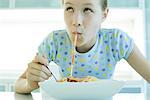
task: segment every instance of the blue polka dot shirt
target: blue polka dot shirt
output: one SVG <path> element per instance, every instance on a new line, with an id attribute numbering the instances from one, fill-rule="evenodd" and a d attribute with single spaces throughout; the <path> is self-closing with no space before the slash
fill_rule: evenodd
<path id="1" fill-rule="evenodd" d="M 113 75 L 116 63 L 123 58 L 123 59 L 127 59 L 129 56 L 133 48 L 134 43 L 132 39 L 124 32 L 118 29 L 101 29 L 97 34 L 97 39 L 95 44 L 92 48 L 92 49 L 85 53 L 80 53 L 76 51 L 75 54 L 75 63 L 73 71 L 73 76 L 76 77 L 84 77 L 88 75 L 90 76 L 94 76 L 100 79 L 110 79 Z M 60 73 L 62 73 L 64 77 L 68 77 L 71 73 L 71 55 L 72 45 L 68 34 L 66 30 L 58 30 L 51 32 L 43 41 L 38 48 L 38 52 L 41 54 L 45 54 L 46 55 L 49 62 L 53 61 L 54 62 L 58 65 L 60 69 Z"/>

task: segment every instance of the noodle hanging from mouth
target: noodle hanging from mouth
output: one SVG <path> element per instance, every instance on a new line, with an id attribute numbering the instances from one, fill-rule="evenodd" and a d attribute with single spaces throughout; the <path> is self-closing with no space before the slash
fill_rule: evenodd
<path id="1" fill-rule="evenodd" d="M 75 50 L 77 43 L 77 34 L 78 36 L 77 32 L 75 33 L 73 34 L 75 34 L 74 41 L 72 44 L 73 44 L 72 47 L 72 54 L 71 52 L 72 60 L 71 58 L 72 62 L 71 67 L 71 72 L 69 77 L 65 77 L 60 80 L 56 81 L 59 82 L 93 82 L 99 80 L 99 79 L 93 76 L 88 76 L 81 78 L 73 77 L 73 70 L 75 62 Z"/>
<path id="2" fill-rule="evenodd" d="M 75 50 L 77 42 L 77 33 L 75 33 L 75 37 L 72 50 L 72 61 L 71 68 L 71 72 L 70 76 L 72 77 L 74 65 L 75 63 Z"/>

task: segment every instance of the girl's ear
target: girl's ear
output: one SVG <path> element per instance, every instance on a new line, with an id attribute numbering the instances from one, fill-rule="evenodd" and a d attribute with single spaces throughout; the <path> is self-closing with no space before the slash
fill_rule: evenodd
<path id="1" fill-rule="evenodd" d="M 105 20 L 108 14 L 109 10 L 107 7 L 103 12 L 102 22 Z"/>

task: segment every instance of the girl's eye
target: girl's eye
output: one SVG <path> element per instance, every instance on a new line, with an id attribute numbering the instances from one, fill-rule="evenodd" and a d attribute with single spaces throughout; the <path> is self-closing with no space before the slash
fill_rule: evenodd
<path id="1" fill-rule="evenodd" d="M 84 12 L 93 12 L 93 10 L 89 8 L 86 8 L 85 7 Z"/>
<path id="2" fill-rule="evenodd" d="M 72 7 L 68 7 L 67 9 L 66 7 L 66 11 L 73 12 L 74 11 Z"/>

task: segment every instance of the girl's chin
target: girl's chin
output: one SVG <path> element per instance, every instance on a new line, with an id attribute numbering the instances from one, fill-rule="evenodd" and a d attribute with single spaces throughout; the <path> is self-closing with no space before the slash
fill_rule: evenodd
<path id="1" fill-rule="evenodd" d="M 76 47 L 82 47 L 83 44 L 80 42 L 79 41 L 76 45 Z"/>

